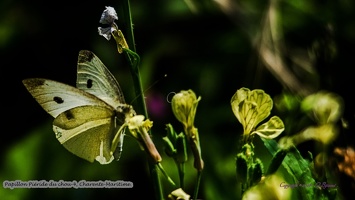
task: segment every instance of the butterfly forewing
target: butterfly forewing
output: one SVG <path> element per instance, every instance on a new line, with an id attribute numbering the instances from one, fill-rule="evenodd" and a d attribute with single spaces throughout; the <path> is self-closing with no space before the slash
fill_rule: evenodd
<path id="1" fill-rule="evenodd" d="M 103 106 L 109 108 L 111 107 L 103 101 L 92 95 L 76 88 L 59 82 L 46 79 L 36 78 L 31 79 L 27 79 L 23 80 L 23 83 L 27 89 L 36 100 L 43 108 L 47 112 L 54 117 L 56 117 L 61 113 L 67 110 L 77 107 L 87 105 Z"/>
<path id="2" fill-rule="evenodd" d="M 116 108 L 120 105 L 125 104 L 125 100 L 118 83 L 114 77 L 101 61 L 93 52 L 85 50 L 81 50 L 78 57 L 77 72 L 77 80 L 76 84 L 77 88 L 92 94 L 96 96 L 115 108 Z"/>

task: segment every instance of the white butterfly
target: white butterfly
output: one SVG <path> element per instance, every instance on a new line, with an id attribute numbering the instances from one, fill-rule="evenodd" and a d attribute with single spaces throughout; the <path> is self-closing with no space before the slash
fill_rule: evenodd
<path id="1" fill-rule="evenodd" d="M 126 121 L 136 115 L 131 105 L 126 105 L 122 92 L 118 83 L 114 77 L 95 54 L 90 51 L 83 50 L 79 52 L 77 68 L 77 75 L 76 88 L 62 83 L 46 79 L 38 78 L 24 79 L 23 83 L 27 89 L 36 100 L 43 108 L 47 112 L 55 118 L 53 122 L 53 129 L 59 142 L 68 150 L 74 154 L 82 158 L 91 162 L 96 160 L 102 164 L 108 164 L 114 159 L 118 160 L 121 156 L 124 134 L 124 128 L 120 128 Z"/>

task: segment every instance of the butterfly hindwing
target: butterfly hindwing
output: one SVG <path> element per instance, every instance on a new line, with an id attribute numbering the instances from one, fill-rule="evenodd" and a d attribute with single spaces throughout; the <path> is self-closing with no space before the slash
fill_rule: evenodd
<path id="1" fill-rule="evenodd" d="M 77 88 L 92 94 L 101 99 L 116 109 L 120 105 L 125 103 L 124 97 L 121 91 L 121 89 L 118 83 L 114 77 L 97 56 L 93 52 L 85 50 L 81 50 L 78 57 L 77 72 L 77 80 L 76 84 Z"/>
<path id="2" fill-rule="evenodd" d="M 39 78 L 23 79 L 23 83 L 27 89 L 36 100 L 43 108 L 47 112 L 54 117 L 56 117 L 61 113 L 67 110 L 77 107 L 87 105 L 91 105 L 107 107 L 111 107 L 103 101 L 92 95 L 76 88 L 56 81 L 45 79 Z"/>
<path id="3" fill-rule="evenodd" d="M 115 135 L 119 127 L 116 128 L 114 111 L 106 108 L 107 107 L 93 106 L 82 106 L 68 110 L 58 115 L 53 122 L 53 129 L 59 142 L 68 150 L 79 157 L 92 162 L 96 160 L 103 164 L 109 164 L 113 159 L 113 153 L 111 153 L 111 142 Z"/>

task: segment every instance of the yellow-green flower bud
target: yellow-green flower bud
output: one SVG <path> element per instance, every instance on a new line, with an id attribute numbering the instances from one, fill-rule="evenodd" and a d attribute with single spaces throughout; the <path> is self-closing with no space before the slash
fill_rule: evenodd
<path id="1" fill-rule="evenodd" d="M 261 179 L 263 174 L 263 165 L 261 160 L 257 158 L 256 158 L 255 162 L 252 165 L 250 170 L 251 174 L 250 179 L 251 185 L 254 185 L 260 182 Z"/>
<path id="2" fill-rule="evenodd" d="M 172 99 L 172 109 L 175 116 L 179 121 L 183 124 L 185 133 L 195 159 L 194 163 L 194 167 L 199 171 L 203 170 L 204 164 L 202 158 L 198 130 L 194 126 L 194 121 L 196 113 L 198 103 L 202 97 L 196 97 L 195 93 L 191 90 L 186 91 L 182 90 L 182 91 L 176 94 Z"/>
<path id="3" fill-rule="evenodd" d="M 172 109 L 175 116 L 184 126 L 185 129 L 192 128 L 193 126 L 194 120 L 196 113 L 198 102 L 200 101 L 201 97 L 197 98 L 196 97 L 195 93 L 191 90 L 187 90 L 187 91 L 182 90 L 182 91 L 176 94 L 172 99 Z"/>

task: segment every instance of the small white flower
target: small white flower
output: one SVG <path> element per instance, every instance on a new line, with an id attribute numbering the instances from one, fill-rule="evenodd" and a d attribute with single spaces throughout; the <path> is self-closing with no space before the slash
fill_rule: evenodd
<path id="1" fill-rule="evenodd" d="M 112 39 L 111 38 L 111 34 L 115 29 L 116 28 L 109 26 L 111 27 L 101 28 L 103 27 L 98 27 L 98 31 L 99 35 L 103 36 L 104 37 L 108 40 Z"/>
<path id="2" fill-rule="evenodd" d="M 106 6 L 106 8 L 103 12 L 102 14 L 99 22 L 102 24 L 106 24 L 110 26 L 108 27 L 103 27 L 105 28 L 99 27 L 98 28 L 98 34 L 104 37 L 108 40 L 112 39 L 111 38 L 111 34 L 116 30 L 116 25 L 114 21 L 118 19 L 117 14 L 114 8 L 109 6 Z"/>
<path id="3" fill-rule="evenodd" d="M 134 130 L 138 130 L 139 128 L 143 126 L 144 118 L 146 118 L 142 115 L 136 115 L 132 117 L 133 118 L 128 119 L 127 125 L 128 123 L 128 127 L 131 131 Z"/>
<path id="4" fill-rule="evenodd" d="M 106 8 L 103 12 L 102 14 L 99 22 L 102 24 L 106 24 L 110 25 L 115 22 L 114 21 L 114 20 L 118 20 L 117 14 L 114 8 L 109 6 L 106 6 Z"/>

